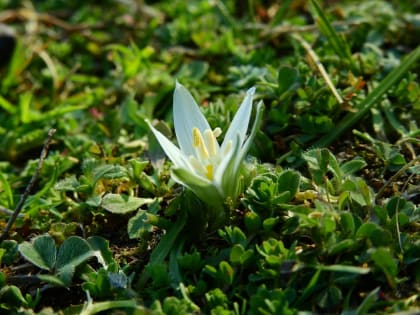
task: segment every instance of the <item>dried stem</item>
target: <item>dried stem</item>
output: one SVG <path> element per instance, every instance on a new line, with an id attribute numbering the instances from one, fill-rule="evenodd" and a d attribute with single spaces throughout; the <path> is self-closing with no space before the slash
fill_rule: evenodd
<path id="1" fill-rule="evenodd" d="M 52 15 L 45 13 L 38 13 L 33 10 L 22 8 L 24 9 L 10 10 L 6 10 L 0 13 L 0 23 L 13 22 L 17 20 L 34 20 L 38 21 L 47 25 L 51 25 L 56 26 L 68 32 L 78 32 L 93 28 L 100 28 L 104 25 L 89 25 L 85 24 L 73 25 Z"/>
<path id="2" fill-rule="evenodd" d="M 13 215 L 14 211 L 0 205 L 0 212 L 5 214 L 8 215 Z M 24 216 L 19 214 L 18 217 L 22 217 Z"/>
<path id="3" fill-rule="evenodd" d="M 291 36 L 295 39 L 301 44 L 308 54 L 318 69 L 321 75 L 324 79 L 329 88 L 337 100 L 339 104 L 343 103 L 343 99 L 342 98 L 333 84 L 327 72 L 322 64 L 319 59 L 317 55 L 311 47 L 308 42 L 305 41 L 300 35 L 296 34 L 292 34 Z"/>
<path id="4" fill-rule="evenodd" d="M 385 190 L 388 186 L 394 182 L 402 175 L 412 166 L 413 166 L 417 163 L 420 162 L 420 156 L 416 158 L 410 161 L 410 162 L 406 164 L 389 179 L 381 188 L 376 195 L 375 200 L 377 202 L 379 202 L 379 200 L 382 196 L 384 194 Z"/>
<path id="5" fill-rule="evenodd" d="M 53 136 L 57 129 L 50 129 L 48 133 L 48 137 L 43 146 L 38 163 L 36 170 L 29 182 L 26 188 L 7 223 L 7 224 L 0 237 L 0 241 L 4 240 L 7 236 L 12 226 L 19 214 L 22 209 L 25 202 L 32 190 L 38 176 L 42 168 L 44 160 L 47 156 L 49 147 Z"/>

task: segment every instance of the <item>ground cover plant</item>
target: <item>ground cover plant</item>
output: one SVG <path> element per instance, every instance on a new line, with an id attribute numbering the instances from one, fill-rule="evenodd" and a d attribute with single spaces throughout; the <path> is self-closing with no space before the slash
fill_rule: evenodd
<path id="1" fill-rule="evenodd" d="M 28 1 L 0 0 L 0 312 L 6 314 L 352 314 L 419 314 L 420 277 L 420 132 L 419 39 L 420 29 L 419 4 L 415 1 L 261 1 L 177 1 Z"/>

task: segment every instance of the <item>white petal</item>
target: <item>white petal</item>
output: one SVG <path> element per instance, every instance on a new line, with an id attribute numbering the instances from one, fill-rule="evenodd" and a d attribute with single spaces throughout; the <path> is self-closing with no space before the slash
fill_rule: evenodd
<path id="1" fill-rule="evenodd" d="M 250 118 L 252 109 L 253 96 L 255 92 L 255 87 L 251 87 L 247 92 L 247 94 L 240 107 L 234 117 L 228 129 L 223 142 L 222 147 L 222 151 L 229 141 L 234 139 L 238 133 L 239 134 L 240 140 L 240 146 L 245 139 L 248 128 Z"/>
<path id="2" fill-rule="evenodd" d="M 236 162 L 238 161 L 240 154 L 240 137 L 238 133 L 237 133 L 235 138 L 231 139 L 233 140 L 232 147 L 229 153 L 225 156 L 224 156 L 215 173 L 214 178 L 214 185 L 218 187 L 223 191 L 225 197 L 233 197 L 232 192 L 236 191 L 236 187 L 238 182 L 238 168 L 241 164 Z"/>
<path id="3" fill-rule="evenodd" d="M 188 169 L 191 169 L 191 167 L 186 156 L 169 140 L 160 132 L 152 126 L 150 122 L 146 121 L 164 151 L 169 158 L 174 164 L 176 167 L 180 167 Z"/>
<path id="4" fill-rule="evenodd" d="M 236 135 L 236 141 L 234 137 L 232 148 L 228 155 L 224 157 L 224 158 L 216 171 L 214 178 L 215 185 L 220 186 L 224 193 L 229 196 L 235 199 L 238 188 L 239 180 L 238 175 L 241 164 L 253 141 L 262 121 L 264 107 L 262 101 L 257 104 L 257 108 L 254 122 L 249 135 L 244 144 L 240 143 L 240 136 L 238 132 Z"/>
<path id="5" fill-rule="evenodd" d="M 256 134 L 260 127 L 262 120 L 263 116 L 264 106 L 262 101 L 260 101 L 257 105 L 255 117 L 255 119 L 249 135 L 242 147 L 241 146 L 240 152 L 238 155 L 237 164 L 239 165 L 235 165 L 235 168 L 239 168 L 240 164 L 245 157 L 256 135 Z"/>
<path id="6" fill-rule="evenodd" d="M 206 129 L 211 129 L 206 119 L 200 110 L 197 104 L 188 90 L 176 80 L 176 87 L 174 92 L 173 109 L 175 131 L 179 145 L 183 153 L 187 155 L 194 155 L 192 131 L 194 127 L 197 127 L 203 135 Z"/>

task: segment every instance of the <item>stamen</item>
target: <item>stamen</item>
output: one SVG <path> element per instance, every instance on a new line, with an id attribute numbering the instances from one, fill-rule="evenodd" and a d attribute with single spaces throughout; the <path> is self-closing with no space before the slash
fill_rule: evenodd
<path id="1" fill-rule="evenodd" d="M 216 138 L 213 133 L 210 129 L 207 129 L 204 133 L 204 135 L 209 153 L 211 157 L 213 157 L 217 155 L 217 142 Z"/>
<path id="2" fill-rule="evenodd" d="M 209 158 L 209 154 L 204 142 L 202 135 L 200 131 L 197 127 L 194 127 L 192 131 L 193 135 L 193 146 L 196 148 L 198 148 L 198 152 L 200 156 L 201 159 L 207 159 Z"/>
<path id="3" fill-rule="evenodd" d="M 213 134 L 215 138 L 217 138 L 221 135 L 222 131 L 220 127 L 216 127 L 213 131 Z"/>
<path id="4" fill-rule="evenodd" d="M 207 168 L 202 165 L 197 158 L 191 155 L 190 157 L 189 155 L 189 161 L 191 165 L 196 171 L 200 173 L 207 174 Z"/>
<path id="5" fill-rule="evenodd" d="M 206 176 L 209 180 L 213 180 L 213 166 L 214 165 L 210 164 L 206 166 L 206 171 L 207 169 Z"/>

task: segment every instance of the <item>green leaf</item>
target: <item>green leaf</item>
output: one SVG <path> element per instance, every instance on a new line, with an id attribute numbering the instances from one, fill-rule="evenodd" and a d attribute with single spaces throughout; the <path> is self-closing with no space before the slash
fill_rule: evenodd
<path id="1" fill-rule="evenodd" d="M 318 301 L 318 305 L 322 308 L 330 308 L 336 306 L 341 302 L 342 298 L 342 294 L 341 289 L 334 285 L 330 285 L 318 295 L 317 299 Z"/>
<path id="2" fill-rule="evenodd" d="M 308 284 L 303 291 L 296 303 L 298 305 L 302 304 L 312 293 L 315 290 L 316 286 L 317 283 L 321 273 L 321 269 L 318 269 L 312 277 Z"/>
<path id="3" fill-rule="evenodd" d="M 356 238 L 367 238 L 372 242 L 374 246 L 386 246 L 391 244 L 392 242 L 392 236 L 389 230 L 386 230 L 374 223 L 370 222 L 366 222 L 360 226 L 356 233 Z"/>
<path id="4" fill-rule="evenodd" d="M 299 84 L 299 73 L 296 69 L 291 67 L 284 66 L 279 68 L 278 75 L 278 91 L 280 95 L 284 93 L 292 90 L 297 88 Z"/>
<path id="5" fill-rule="evenodd" d="M 107 311 L 108 310 L 116 308 L 132 308 L 139 312 L 139 314 L 148 314 L 149 312 L 148 310 L 141 306 L 137 305 L 136 301 L 134 299 L 131 299 L 127 300 L 120 300 L 100 302 L 87 304 L 87 305 L 83 311 L 78 312 L 78 314 L 96 314 Z"/>
<path id="6" fill-rule="evenodd" d="M 388 277 L 395 277 L 398 273 L 398 266 L 397 262 L 392 255 L 389 250 L 389 249 L 381 247 L 376 249 L 372 250 L 371 254 L 371 258 L 374 262 L 376 266 L 380 268 Z"/>
<path id="7" fill-rule="evenodd" d="M 344 163 L 340 166 L 342 172 L 346 175 L 351 175 L 367 166 L 367 164 L 364 159 L 360 157 L 357 157 L 352 160 Z"/>
<path id="8" fill-rule="evenodd" d="M 246 252 L 245 251 L 241 244 L 235 244 L 232 248 L 230 252 L 229 260 L 233 263 L 240 263 L 242 255 Z"/>
<path id="9" fill-rule="evenodd" d="M 124 214 L 135 210 L 146 204 L 148 204 L 156 200 L 153 198 L 142 198 L 117 194 L 109 193 L 103 197 L 101 203 L 101 207 L 113 213 Z"/>
<path id="10" fill-rule="evenodd" d="M 16 259 L 19 254 L 18 249 L 18 245 L 16 241 L 14 240 L 5 240 L 0 243 L 0 249 L 3 253 L 0 256 L 0 263 L 7 265 L 11 265 Z M 1 283 L 0 286 L 1 288 Z"/>
<path id="11" fill-rule="evenodd" d="M 340 272 L 358 274 L 366 274 L 370 272 L 370 268 L 368 268 L 353 266 L 336 264 L 334 265 L 319 265 L 315 267 L 319 270 L 326 271 Z"/>
<path id="12" fill-rule="evenodd" d="M 6 195 L 8 204 L 6 205 L 10 208 L 14 206 L 14 200 L 12 190 L 8 180 L 7 179 L 4 173 L 0 171 L 0 181 L 1 187 L 3 191 Z"/>
<path id="13" fill-rule="evenodd" d="M 16 112 L 16 107 L 12 104 L 6 99 L 0 95 L 0 108 L 2 108 L 10 114 L 15 114 Z"/>
<path id="14" fill-rule="evenodd" d="M 130 159 L 129 162 L 133 172 L 132 176 L 135 178 L 140 176 L 143 171 L 147 165 L 151 162 L 147 161 L 143 161 L 135 159 Z"/>
<path id="15" fill-rule="evenodd" d="M 355 315 L 364 315 L 368 313 L 369 309 L 373 306 L 374 302 L 378 299 L 379 295 L 378 294 L 381 288 L 377 287 L 368 294 L 364 299 L 357 309 L 355 313 Z"/>
<path id="16" fill-rule="evenodd" d="M 104 179 L 114 179 L 123 177 L 128 175 L 127 169 L 119 165 L 113 165 L 105 164 L 107 165 L 102 165 L 95 167 L 92 173 L 93 173 L 94 182 L 96 183 L 99 180 L 103 178 Z"/>
<path id="17" fill-rule="evenodd" d="M 87 239 L 87 241 L 93 251 L 95 251 L 95 255 L 100 263 L 105 267 L 114 262 L 113 256 L 112 252 L 109 247 L 109 241 L 99 236 L 92 236 Z"/>
<path id="18" fill-rule="evenodd" d="M 145 268 L 145 273 L 146 273 L 151 277 L 154 286 L 167 286 L 170 280 L 169 277 L 168 268 L 166 264 L 162 263 L 154 263 L 152 264 L 148 264 Z"/>
<path id="19" fill-rule="evenodd" d="M 280 218 L 278 217 L 272 217 L 265 219 L 262 223 L 264 231 L 271 231 L 274 227 L 280 220 Z"/>
<path id="20" fill-rule="evenodd" d="M 67 285 L 58 277 L 53 275 L 39 274 L 36 277 L 42 281 L 46 282 L 53 285 L 54 286 L 64 287 Z"/>
<path id="21" fill-rule="evenodd" d="M 286 203 L 291 200 L 295 196 L 298 191 L 300 182 L 300 175 L 297 171 L 291 170 L 286 170 L 281 173 L 280 174 L 278 178 L 278 191 L 279 193 L 284 192 L 290 192 L 290 194 L 288 195 L 286 200 L 282 200 L 282 202 Z"/>
<path id="22" fill-rule="evenodd" d="M 340 222 L 343 228 L 343 230 L 346 235 L 353 236 L 355 232 L 355 224 L 353 214 L 352 214 L 348 212 L 342 212 L 340 216 Z"/>
<path id="23" fill-rule="evenodd" d="M 167 256 L 174 245 L 178 238 L 180 233 L 184 227 L 186 222 L 186 217 L 183 213 L 174 224 L 167 232 L 167 233 L 163 235 L 158 244 L 153 250 L 148 263 L 147 267 L 148 265 L 161 264 Z M 144 272 L 141 277 L 139 281 L 139 285 L 141 288 L 145 284 L 149 277 L 148 273 Z"/>
<path id="24" fill-rule="evenodd" d="M 250 249 L 246 250 L 244 248 L 241 244 L 235 244 L 232 248 L 230 252 L 229 259 L 233 264 L 238 264 L 242 265 L 249 261 L 253 254 L 253 250 Z"/>
<path id="25" fill-rule="evenodd" d="M 196 251 L 194 251 L 194 252 L 190 254 L 186 253 L 181 255 L 177 257 L 177 261 L 180 268 L 187 271 L 188 272 L 196 272 L 202 269 L 203 265 L 204 265 L 204 261 L 201 257 L 201 256 L 200 252 Z"/>
<path id="26" fill-rule="evenodd" d="M 330 255 L 337 255 L 348 250 L 351 250 L 354 246 L 357 243 L 352 239 L 346 239 L 331 245 L 328 249 L 329 256 Z"/>
<path id="27" fill-rule="evenodd" d="M 18 305 L 22 304 L 26 306 L 27 302 L 25 298 L 22 294 L 19 288 L 13 285 L 3 287 L 1 293 L 2 302 L 6 301 L 12 305 Z"/>
<path id="28" fill-rule="evenodd" d="M 256 213 L 251 211 L 247 212 L 246 211 L 244 218 L 244 223 L 247 230 L 251 233 L 257 233 L 260 229 L 262 221 L 260 216 Z"/>
<path id="29" fill-rule="evenodd" d="M 75 175 L 73 175 L 59 181 L 54 185 L 54 189 L 58 191 L 77 191 L 80 185 L 80 183 L 77 179 Z"/>
<path id="30" fill-rule="evenodd" d="M 234 271 L 233 269 L 228 262 L 224 261 L 222 261 L 221 263 L 220 261 L 219 268 L 220 272 L 223 277 L 223 280 L 229 284 L 232 284 L 234 275 Z"/>
<path id="31" fill-rule="evenodd" d="M 56 268 L 58 274 L 60 279 L 67 285 L 71 284 L 71 280 L 75 270 L 75 268 L 84 262 L 89 258 L 95 256 L 95 252 L 91 248 L 87 241 L 77 236 L 71 236 L 63 242 L 58 251 L 57 257 Z"/>
<path id="32" fill-rule="evenodd" d="M 54 239 L 49 235 L 43 235 L 37 237 L 33 239 L 32 243 L 26 242 L 19 244 L 18 249 L 22 256 L 30 262 L 38 267 L 42 269 L 51 271 L 54 267 L 56 262 L 56 249 Z"/>
<path id="33" fill-rule="evenodd" d="M 136 215 L 129 220 L 127 228 L 130 239 L 139 238 L 146 232 L 148 232 L 152 231 L 153 225 L 148 222 L 148 218 L 147 211 L 141 210 L 139 210 Z"/>

